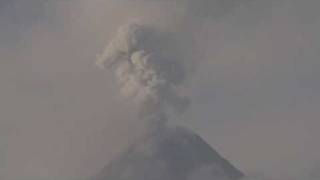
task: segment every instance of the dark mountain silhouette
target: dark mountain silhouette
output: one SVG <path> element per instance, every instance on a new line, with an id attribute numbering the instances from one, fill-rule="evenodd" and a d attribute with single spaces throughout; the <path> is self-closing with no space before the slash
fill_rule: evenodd
<path id="1" fill-rule="evenodd" d="M 199 136 L 183 128 L 172 127 L 159 130 L 140 139 L 129 147 L 128 150 L 115 159 L 107 166 L 100 173 L 94 180 L 197 180 L 207 179 L 218 180 L 233 180 L 241 178 L 243 174 L 229 163 L 226 159 L 223 158 L 213 149 Z"/>

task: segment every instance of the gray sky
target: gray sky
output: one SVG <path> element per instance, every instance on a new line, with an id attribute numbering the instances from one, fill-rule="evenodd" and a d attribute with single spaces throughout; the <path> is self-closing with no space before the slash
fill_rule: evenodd
<path id="1" fill-rule="evenodd" d="M 6 180 L 35 179 L 44 180 L 57 179 L 62 180 L 90 176 L 102 167 L 143 129 L 143 122 L 133 118 L 137 109 L 119 97 L 117 86 L 109 72 L 100 70 L 94 66 L 96 55 L 100 53 L 119 25 L 144 14 L 146 21 L 153 23 L 174 24 L 183 20 L 179 16 L 186 4 L 173 4 L 169 2 L 155 2 L 149 3 L 133 1 L 129 3 L 125 1 L 77 0 L 79 1 L 1 0 L 0 5 L 0 145 L 0 179 Z M 193 129 L 208 141 L 212 146 L 244 172 L 251 173 L 263 173 L 276 177 L 289 177 L 320 162 L 320 119 L 320 83 L 318 79 L 320 75 L 320 15 L 317 10 L 320 4 L 317 0 L 286 0 L 262 2 L 258 1 L 242 4 L 218 17 L 210 17 L 198 24 L 198 19 L 192 20 L 197 25 L 185 32 L 192 32 L 195 37 L 196 53 L 201 53 L 201 59 L 194 60 L 195 71 L 191 74 L 186 86 L 186 92 L 193 101 L 189 110 L 174 122 Z M 191 4 L 201 9 L 206 0 Z"/>

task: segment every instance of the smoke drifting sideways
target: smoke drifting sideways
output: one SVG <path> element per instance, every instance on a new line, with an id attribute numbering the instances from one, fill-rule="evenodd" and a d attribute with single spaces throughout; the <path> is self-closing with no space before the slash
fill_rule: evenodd
<path id="1" fill-rule="evenodd" d="M 120 86 L 121 94 L 125 97 L 134 101 L 139 107 L 139 116 L 147 121 L 149 128 L 153 129 L 162 127 L 166 124 L 167 118 L 167 111 L 170 109 L 178 113 L 183 112 L 187 107 L 189 103 L 189 99 L 181 94 L 177 91 L 178 87 L 183 83 L 186 77 L 181 58 L 171 49 L 175 49 L 170 44 L 169 33 L 161 32 L 152 27 L 139 22 L 132 22 L 119 28 L 117 34 L 107 46 L 105 50 L 97 60 L 96 64 L 100 67 L 113 70 L 116 78 Z"/>

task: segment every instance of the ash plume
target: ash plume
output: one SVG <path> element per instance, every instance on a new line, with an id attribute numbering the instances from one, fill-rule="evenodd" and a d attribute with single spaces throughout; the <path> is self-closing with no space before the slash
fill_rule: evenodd
<path id="1" fill-rule="evenodd" d="M 131 99 L 140 106 L 140 117 L 148 119 L 150 124 L 155 126 L 164 125 L 167 119 L 166 110 L 173 109 L 177 112 L 181 112 L 186 109 L 189 102 L 188 98 L 177 93 L 177 89 L 185 79 L 185 74 L 181 62 L 176 54 L 171 52 L 173 48 L 168 48 L 169 43 L 164 41 L 166 34 L 159 31 L 147 25 L 139 23 L 130 23 L 119 28 L 117 34 L 107 46 L 104 52 L 97 60 L 97 65 L 101 67 L 113 70 L 116 78 L 120 86 L 122 95 Z"/>

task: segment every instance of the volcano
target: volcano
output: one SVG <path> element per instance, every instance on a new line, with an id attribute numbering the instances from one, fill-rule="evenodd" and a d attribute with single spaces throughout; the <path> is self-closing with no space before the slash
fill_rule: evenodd
<path id="1" fill-rule="evenodd" d="M 167 127 L 144 136 L 131 145 L 127 150 L 108 164 L 94 180 L 210 180 L 235 180 L 243 177 L 243 173 L 237 169 L 222 157 L 201 138 L 201 137 L 187 129 L 178 127 Z"/>

